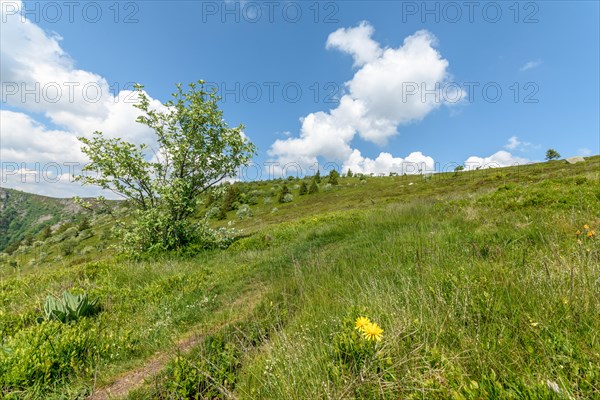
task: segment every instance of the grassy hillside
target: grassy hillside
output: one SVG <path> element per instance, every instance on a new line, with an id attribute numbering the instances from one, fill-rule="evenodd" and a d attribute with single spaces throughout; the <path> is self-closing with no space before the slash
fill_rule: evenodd
<path id="1" fill-rule="evenodd" d="M 3 255 L 0 286 L 0 329 L 3 339 L 0 355 L 0 385 L 7 398 L 102 398 L 103 390 L 151 360 L 164 360 L 143 385 L 116 392 L 132 398 L 232 398 L 255 399 L 374 398 L 600 398 L 600 224 L 600 160 L 598 156 L 576 165 L 554 162 L 502 169 L 442 174 L 427 178 L 417 176 L 341 178 L 337 186 L 328 186 L 324 177 L 318 194 L 298 195 L 299 180 L 236 184 L 235 209 L 217 216 L 222 199 L 205 198 L 206 209 L 216 216 L 210 223 L 244 230 L 240 237 L 230 248 L 135 262 L 115 255 L 108 216 L 90 216 L 90 227 L 73 227 L 53 233 L 35 246 L 22 246 L 12 255 Z M 65 289 L 99 298 L 101 311 L 70 324 L 37 320 L 47 293 L 59 294 Z M 368 317 L 383 328 L 382 341 L 368 341 L 353 326 L 358 316 Z M 284 183 L 291 189 L 293 200 L 282 204 L 276 198 Z M 61 249 L 69 239 L 73 246 L 69 253 Z M 42 262 L 37 248 L 49 255 Z"/>
<path id="2" fill-rule="evenodd" d="M 11 253 L 17 249 L 21 243 L 25 245 L 31 245 L 44 231 L 61 223 L 78 221 L 82 218 L 80 208 L 70 199 L 59 199 L 36 195 L 10 189 L 0 188 L 0 251 Z"/>

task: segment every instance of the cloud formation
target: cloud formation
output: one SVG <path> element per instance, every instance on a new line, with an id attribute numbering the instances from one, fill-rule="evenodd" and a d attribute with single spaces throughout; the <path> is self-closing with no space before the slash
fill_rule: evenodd
<path id="1" fill-rule="evenodd" d="M 344 163 L 342 167 L 342 171 L 347 172 L 349 168 L 354 172 L 368 174 L 372 173 L 377 174 L 386 174 L 393 172 L 401 175 L 405 173 L 407 174 L 432 173 L 435 169 L 435 163 L 433 158 L 424 155 L 420 152 L 416 152 L 410 153 L 406 158 L 394 157 L 389 153 L 383 152 L 375 159 L 362 157 L 360 150 L 355 149 L 349 157 Z"/>
<path id="2" fill-rule="evenodd" d="M 523 165 L 530 163 L 531 161 L 525 158 L 516 156 L 504 150 L 501 150 L 487 157 L 472 156 L 467 159 L 464 164 L 466 170 L 494 168 Z"/>
<path id="3" fill-rule="evenodd" d="M 445 98 L 454 98 L 440 93 L 449 81 L 448 63 L 435 48 L 436 38 L 426 30 L 419 31 L 405 38 L 402 46 L 395 48 L 383 48 L 371 38 L 375 30 L 366 22 L 362 22 L 356 27 L 339 29 L 329 35 L 326 45 L 327 49 L 336 49 L 353 56 L 355 66 L 359 68 L 352 79 L 344 84 L 348 93 L 341 97 L 339 105 L 332 110 L 315 112 L 301 118 L 300 136 L 275 140 L 268 153 L 279 162 L 297 162 L 304 166 L 315 165 L 318 157 L 342 161 L 344 165 L 360 165 L 364 168 L 376 168 L 390 154 L 384 152 L 374 160 L 363 159 L 359 152 L 351 147 L 351 142 L 356 136 L 381 146 L 386 144 L 389 138 L 398 134 L 398 127 L 422 120 L 434 110 L 447 103 Z M 461 92 L 461 98 L 467 97 Z"/>
<path id="4" fill-rule="evenodd" d="M 54 33 L 48 33 L 19 13 L 7 12 L 7 8 L 2 7 L 0 45 L 0 74 L 2 78 L 2 102 L 15 111 L 2 110 L 0 116 L 2 143 L 0 154 L 1 161 L 26 165 L 37 163 L 82 163 L 86 161 L 76 137 L 90 135 L 97 130 L 109 136 L 122 138 L 135 143 L 152 143 L 153 132 L 144 125 L 135 122 L 141 111 L 132 106 L 138 99 L 131 90 L 123 90 L 116 94 L 112 93 L 106 79 L 95 73 L 79 69 L 60 45 L 61 37 Z M 33 191 L 42 194 L 51 193 L 50 187 L 41 181 L 42 185 L 27 187 Z M 151 98 L 151 107 L 165 110 L 160 102 Z M 35 113 L 43 115 L 49 124 L 44 123 L 42 118 L 34 117 Z M 20 10 L 23 2 L 10 2 Z M 9 182 L 4 173 L 2 185 Z"/>

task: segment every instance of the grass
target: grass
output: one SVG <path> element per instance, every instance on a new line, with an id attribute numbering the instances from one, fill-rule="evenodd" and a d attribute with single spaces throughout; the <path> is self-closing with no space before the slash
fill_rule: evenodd
<path id="1" fill-rule="evenodd" d="M 85 398 L 95 385 L 107 385 L 123 372 L 141 365 L 156 351 L 167 351 L 178 338 L 195 331 L 203 340 L 189 352 L 175 355 L 162 372 L 131 393 L 128 398 L 246 398 L 250 399 L 359 398 L 475 398 L 600 398 L 600 240 L 600 156 L 581 164 L 547 163 L 523 167 L 439 175 L 427 181 L 420 177 L 387 177 L 341 178 L 339 186 L 328 192 L 296 197 L 290 204 L 256 204 L 253 218 L 237 220 L 233 211 L 221 225 L 232 222 L 246 234 L 226 250 L 212 251 L 189 257 L 166 255 L 161 259 L 136 262 L 116 258 L 102 249 L 87 255 L 100 261 L 84 261 L 75 253 L 57 262 L 16 269 L 4 267 L 0 289 L 0 326 L 6 351 L 0 351 L 0 383 L 7 398 Z M 102 310 L 97 316 L 69 325 L 36 322 L 45 295 L 68 289 L 99 297 Z M 368 316 L 384 329 L 383 339 L 364 356 L 346 350 L 368 346 L 350 334 L 347 322 L 360 315 Z M 260 182 L 251 186 L 266 193 L 279 182 Z"/>

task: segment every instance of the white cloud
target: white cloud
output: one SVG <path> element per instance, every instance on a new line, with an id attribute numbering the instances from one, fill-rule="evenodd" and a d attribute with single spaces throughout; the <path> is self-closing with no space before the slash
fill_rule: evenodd
<path id="1" fill-rule="evenodd" d="M 356 66 L 361 66 L 374 60 L 381 56 L 382 50 L 378 43 L 374 41 L 371 37 L 374 31 L 373 27 L 363 20 L 357 27 L 349 28 L 341 28 L 329 35 L 326 44 L 326 49 L 338 49 L 352 55 Z"/>
<path id="2" fill-rule="evenodd" d="M 37 162 L 43 163 L 60 161 L 65 162 L 78 162 L 82 163 L 86 160 L 79 150 L 79 143 L 72 133 L 62 130 L 55 130 L 49 129 L 26 114 L 7 110 L 0 110 L 0 118 L 2 130 L 2 147 L 0 151 L 1 157 L 4 162 L 24 162 L 28 163 Z M 63 155 L 60 159 L 56 155 Z"/>
<path id="3" fill-rule="evenodd" d="M 357 134 L 363 139 L 384 146 L 388 139 L 398 133 L 398 127 L 421 120 L 432 111 L 444 104 L 449 104 L 442 92 L 445 84 L 449 82 L 448 63 L 435 48 L 436 39 L 429 31 L 421 30 L 405 38 L 402 47 L 382 49 L 371 37 L 374 31 L 373 27 L 364 21 L 356 27 L 338 30 L 329 35 L 326 48 L 334 48 L 352 55 L 359 68 L 352 79 L 345 84 L 347 91 L 335 109 L 312 113 L 301 119 L 300 137 L 275 140 L 268 153 L 280 162 L 297 162 L 304 166 L 314 165 L 319 157 L 346 162 L 355 153 L 350 143 Z M 460 92 L 460 97 L 465 98 L 467 94 Z M 381 157 L 385 158 L 387 153 L 382 153 Z"/>
<path id="4" fill-rule="evenodd" d="M 578 151 L 578 155 L 585 157 L 587 157 L 593 155 L 593 151 L 591 149 L 585 148 L 580 148 Z"/>
<path id="5" fill-rule="evenodd" d="M 0 73 L 2 77 L 2 102 L 19 112 L 3 110 L 0 114 L 2 145 L 0 156 L 2 161 L 21 164 L 44 163 L 84 162 L 85 158 L 75 137 L 88 136 L 98 129 L 109 136 L 122 138 L 135 143 L 153 143 L 154 137 L 151 129 L 134 121 L 141 112 L 132 105 L 138 100 L 131 90 L 122 90 L 116 96 L 111 93 L 108 82 L 98 74 L 76 68 L 75 63 L 60 45 L 61 38 L 54 33 L 48 33 L 18 13 L 6 12 L 7 8 L 2 6 L 0 45 Z M 56 128 L 47 127 L 33 117 L 32 113 L 43 114 Z M 150 98 L 151 108 L 165 110 L 159 101 Z M 64 192 L 65 196 L 78 189 L 79 184 L 71 184 L 71 188 Z M 22 2 L 10 2 L 21 9 Z M 42 183 L 39 192 L 49 188 Z M 63 189 L 70 186 L 66 181 Z"/>
<path id="6" fill-rule="evenodd" d="M 542 64 L 542 61 L 538 59 L 539 60 L 531 61 L 530 61 L 524 64 L 520 69 L 521 72 L 536 68 Z"/>
<path id="7" fill-rule="evenodd" d="M 508 142 L 504 147 L 509 150 L 513 150 L 515 149 L 523 143 L 517 139 L 519 138 L 516 136 L 511 136 L 513 137 L 509 138 Z"/>
<path id="8" fill-rule="evenodd" d="M 470 156 L 464 163 L 465 169 L 470 170 L 478 169 L 495 168 L 528 164 L 530 160 L 521 157 L 515 156 L 508 152 L 503 150 L 501 150 L 487 157 Z"/>
<path id="9" fill-rule="evenodd" d="M 394 172 L 400 174 L 407 174 L 432 173 L 435 169 L 435 163 L 433 158 L 424 155 L 420 152 L 414 152 L 409 154 L 406 158 L 394 157 L 389 153 L 383 152 L 375 159 L 366 158 L 362 156 L 360 151 L 355 149 L 344 163 L 341 170 L 345 172 L 349 169 L 356 173 L 373 174 L 386 174 L 390 172 Z"/>
<path id="10" fill-rule="evenodd" d="M 510 137 L 506 145 L 502 146 L 506 149 L 509 150 L 517 150 L 521 152 L 527 152 L 532 149 L 537 149 L 541 146 L 539 145 L 533 145 L 532 143 L 528 142 L 524 142 L 520 140 L 517 136 L 514 136 Z"/>

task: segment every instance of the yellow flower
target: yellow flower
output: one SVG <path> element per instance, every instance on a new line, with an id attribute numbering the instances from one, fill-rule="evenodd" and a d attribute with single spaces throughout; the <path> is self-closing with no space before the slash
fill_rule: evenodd
<path id="1" fill-rule="evenodd" d="M 370 324 L 372 322 L 366 317 L 359 317 L 356 319 L 355 326 L 355 327 L 357 330 L 364 331 L 366 325 Z"/>
<path id="2" fill-rule="evenodd" d="M 380 326 L 376 323 L 368 323 L 363 329 L 363 336 L 368 340 L 377 341 L 381 341 L 383 332 L 383 329 L 379 327 Z"/>
<path id="3" fill-rule="evenodd" d="M 582 234 L 581 233 L 578 229 L 576 232 L 577 237 L 578 236 Z"/>
<path id="4" fill-rule="evenodd" d="M 595 231 L 592 230 L 588 231 L 587 236 L 587 237 L 591 237 L 595 236 Z"/>
<path id="5" fill-rule="evenodd" d="M 582 227 L 586 230 L 589 230 L 590 228 L 588 224 L 586 224 Z"/>

